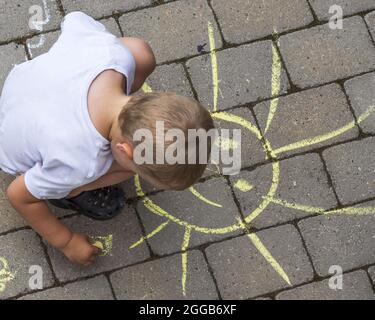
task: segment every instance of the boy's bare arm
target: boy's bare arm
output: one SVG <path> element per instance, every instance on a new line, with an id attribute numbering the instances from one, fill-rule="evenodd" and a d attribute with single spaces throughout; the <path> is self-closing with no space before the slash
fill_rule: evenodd
<path id="1" fill-rule="evenodd" d="M 45 202 L 34 197 L 27 189 L 24 180 L 24 176 L 23 175 L 16 178 L 7 189 L 7 197 L 12 205 L 36 232 L 40 234 L 43 238 L 53 246 L 61 250 L 71 261 L 82 264 L 87 265 L 94 260 L 94 257 L 98 250 L 90 244 L 85 236 L 81 235 L 75 234 L 55 217 L 55 216 L 50 210 Z"/>

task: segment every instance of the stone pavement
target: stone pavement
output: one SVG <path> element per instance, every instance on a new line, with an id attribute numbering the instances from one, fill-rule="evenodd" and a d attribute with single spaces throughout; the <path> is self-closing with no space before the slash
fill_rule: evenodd
<path id="1" fill-rule="evenodd" d="M 373 299 L 375 278 L 375 163 L 375 107 L 375 66 L 375 4 L 373 0 L 182 0 L 176 1 L 158 0 L 28 0 L 12 1 L 0 0 L 0 90 L 12 66 L 46 53 L 57 39 L 61 20 L 66 13 L 80 9 L 98 19 L 115 35 L 143 37 L 151 44 L 157 57 L 158 67 L 147 83 L 147 90 L 172 91 L 197 98 L 212 112 L 219 128 L 242 129 L 242 169 L 238 175 L 222 176 L 215 166 L 211 166 L 201 181 L 192 189 L 181 192 L 165 192 L 134 179 L 122 184 L 127 196 L 127 205 L 122 215 L 112 221 L 101 223 L 86 219 L 74 212 L 53 209 L 60 218 L 75 231 L 86 233 L 102 243 L 106 251 L 96 264 L 88 268 L 74 266 L 27 227 L 6 199 L 5 191 L 12 178 L 0 172 L 0 299 L 352 299 Z M 328 24 L 332 4 L 341 5 L 344 14 L 343 29 L 331 29 Z M 343 274 L 343 290 L 331 289 L 332 266 L 341 267 Z M 29 286 L 36 265 L 43 269 L 43 289 Z M 29 29 L 29 20 L 40 9 L 45 19 L 39 31 Z"/>

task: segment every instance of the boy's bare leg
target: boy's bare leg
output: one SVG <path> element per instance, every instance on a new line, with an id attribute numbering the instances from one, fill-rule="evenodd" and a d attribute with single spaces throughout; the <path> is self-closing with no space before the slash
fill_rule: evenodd
<path id="1" fill-rule="evenodd" d="M 128 37 L 119 38 L 119 40 L 130 50 L 135 60 L 136 64 L 136 70 L 134 82 L 132 88 L 132 93 L 134 93 L 141 89 L 144 83 L 148 77 L 152 74 L 155 69 L 156 65 L 156 61 L 155 56 L 151 48 L 148 43 L 141 39 Z"/>

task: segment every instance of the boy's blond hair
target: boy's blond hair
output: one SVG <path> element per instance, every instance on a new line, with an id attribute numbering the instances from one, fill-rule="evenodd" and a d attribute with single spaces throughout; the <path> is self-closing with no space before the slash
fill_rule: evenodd
<path id="1" fill-rule="evenodd" d="M 172 129 L 180 129 L 184 133 L 185 139 L 185 145 L 188 146 L 188 130 L 193 129 L 197 130 L 202 129 L 208 132 L 215 127 L 210 113 L 198 102 L 194 99 L 182 96 L 172 93 L 165 93 L 155 92 L 132 97 L 130 101 L 119 115 L 119 123 L 123 136 L 131 140 L 134 148 L 141 142 L 134 142 L 133 138 L 136 131 L 142 129 L 149 129 L 153 134 L 154 138 L 153 147 L 154 159 L 153 164 L 146 164 L 138 165 L 140 171 L 150 175 L 158 181 L 166 185 L 175 190 L 183 190 L 191 186 L 200 179 L 206 168 L 207 164 L 199 164 L 199 160 L 194 164 L 188 164 L 188 160 L 183 164 L 177 164 L 173 165 L 165 164 L 156 164 L 156 145 L 158 142 L 156 136 L 156 123 L 161 120 L 164 124 L 164 128 L 165 132 Z M 200 141 L 198 138 L 193 147 L 196 148 L 196 153 L 197 159 L 199 159 Z M 210 157 L 212 141 L 209 138 L 207 142 L 207 159 Z M 165 149 L 174 141 L 164 141 Z M 188 148 L 186 148 L 186 159 L 188 159 Z"/>

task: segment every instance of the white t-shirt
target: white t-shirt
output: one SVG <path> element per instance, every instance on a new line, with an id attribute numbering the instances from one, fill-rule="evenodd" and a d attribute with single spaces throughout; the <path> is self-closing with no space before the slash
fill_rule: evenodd
<path id="1" fill-rule="evenodd" d="M 110 146 L 110 142 L 97 131 L 90 118 L 87 103 L 88 90 L 94 79 L 103 71 L 113 69 L 123 74 L 127 79 L 126 94 L 130 94 L 135 72 L 135 60 L 129 50 L 113 35 L 108 32 L 102 24 L 81 12 L 74 12 L 67 15 L 61 24 L 62 34 L 49 52 L 29 61 L 16 66 L 11 72 L 6 80 L 0 100 L 0 169 L 12 175 L 19 175 L 25 173 L 25 183 L 28 190 L 38 199 L 60 199 L 66 197 L 72 190 L 96 180 L 108 171 L 113 162 L 113 157 Z"/>

